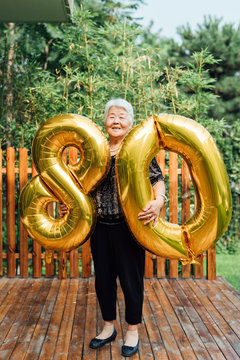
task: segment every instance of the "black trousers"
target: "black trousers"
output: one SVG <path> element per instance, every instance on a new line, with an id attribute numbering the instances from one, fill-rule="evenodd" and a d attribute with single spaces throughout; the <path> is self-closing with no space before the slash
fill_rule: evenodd
<path id="1" fill-rule="evenodd" d="M 117 288 L 116 278 L 119 278 L 125 301 L 125 319 L 127 323 L 132 325 L 140 323 L 142 318 L 142 313 L 143 295 L 144 287 L 143 283 L 145 259 L 145 253 L 144 249 L 140 247 L 134 239 L 125 221 L 118 224 L 106 224 L 98 221 L 94 232 L 91 238 L 91 249 L 93 257 L 95 272 L 95 288 L 104 321 L 111 321 L 116 319 L 116 310 Z"/>

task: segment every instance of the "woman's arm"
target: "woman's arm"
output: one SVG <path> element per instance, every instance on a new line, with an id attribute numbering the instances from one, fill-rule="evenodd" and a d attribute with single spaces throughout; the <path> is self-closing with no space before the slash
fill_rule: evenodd
<path id="1" fill-rule="evenodd" d="M 159 181 L 154 185 L 153 186 L 153 190 L 155 199 L 157 200 L 158 199 L 163 200 L 163 204 L 164 204 L 164 200 L 166 200 L 165 191 L 165 181 Z"/>
<path id="2" fill-rule="evenodd" d="M 138 213 L 138 218 L 139 220 L 143 220 L 148 219 L 144 222 L 144 226 L 151 222 L 154 221 L 153 226 L 157 225 L 158 218 L 160 214 L 160 211 L 164 204 L 165 200 L 165 181 L 159 181 L 153 185 L 153 189 L 155 200 L 150 201 L 147 205 L 143 210 L 143 212 Z"/>

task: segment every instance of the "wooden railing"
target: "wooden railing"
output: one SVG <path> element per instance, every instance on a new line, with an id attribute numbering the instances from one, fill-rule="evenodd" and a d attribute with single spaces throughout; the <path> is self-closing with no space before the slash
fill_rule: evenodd
<path id="1" fill-rule="evenodd" d="M 53 253 L 51 265 L 45 262 L 45 251 L 36 241 L 29 238 L 19 218 L 17 203 L 21 190 L 30 178 L 36 175 L 36 171 L 32 162 L 27 148 L 15 149 L 9 146 L 4 153 L 0 148 L 0 276 L 6 275 L 11 278 L 16 276 L 25 277 L 31 276 L 36 277 L 46 276 L 51 277 L 58 274 L 59 278 L 74 277 L 87 277 L 93 275 L 93 270 L 89 240 L 81 247 L 68 253 L 63 252 Z M 188 169 L 185 162 L 175 153 L 169 152 L 169 158 L 165 160 L 165 151 L 160 151 L 157 158 L 167 182 L 169 201 L 166 207 L 162 209 L 162 214 L 172 223 L 184 222 L 190 217 L 191 209 L 194 209 L 194 195 L 191 195 L 191 184 Z M 167 276 L 171 278 L 177 278 L 180 273 L 183 278 L 187 278 L 193 275 L 198 278 L 216 279 L 216 250 L 214 246 L 204 254 L 199 257 L 199 265 L 182 265 L 176 260 L 170 260 L 156 256 L 146 251 L 145 276 L 149 278 L 156 276 L 160 278 Z M 64 155 L 65 161 L 73 164 L 77 162 L 77 149 L 69 148 Z M 178 219 L 180 212 L 182 219 Z"/>

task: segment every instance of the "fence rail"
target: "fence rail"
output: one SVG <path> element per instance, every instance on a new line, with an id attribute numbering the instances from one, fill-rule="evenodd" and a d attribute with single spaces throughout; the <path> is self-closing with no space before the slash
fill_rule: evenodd
<path id="1" fill-rule="evenodd" d="M 51 277 L 58 274 L 59 278 L 74 277 L 90 277 L 93 273 L 89 240 L 79 248 L 68 253 L 61 251 L 52 255 L 52 261 L 49 265 L 45 260 L 45 250 L 34 240 L 29 238 L 21 222 L 17 209 L 18 198 L 21 191 L 31 176 L 34 177 L 37 173 L 31 160 L 31 156 L 26 148 L 15 149 L 9 146 L 4 152 L 0 148 L 0 276 L 14 277 L 19 276 L 25 278 L 29 276 L 38 277 Z M 166 154 L 163 150 L 158 153 L 157 159 L 163 172 L 167 179 L 169 195 L 169 202 L 167 208 L 162 208 L 162 216 L 167 216 L 169 221 L 173 223 L 179 223 L 179 213 L 181 212 L 182 223 L 190 217 L 191 209 L 194 205 L 194 196 L 191 200 L 191 184 L 187 164 L 176 154 L 169 151 L 169 156 L 166 160 Z M 183 278 L 188 278 L 193 275 L 198 278 L 216 279 L 216 248 L 214 247 L 198 258 L 200 265 L 180 265 L 177 260 L 169 260 L 152 254 L 146 251 L 145 275 L 148 279 L 154 276 L 161 278 L 167 277 L 177 278 L 180 271 Z M 77 149 L 72 147 L 63 152 L 64 161 L 71 164 L 76 163 L 78 158 Z M 49 210 L 50 214 L 53 210 L 53 205 Z"/>

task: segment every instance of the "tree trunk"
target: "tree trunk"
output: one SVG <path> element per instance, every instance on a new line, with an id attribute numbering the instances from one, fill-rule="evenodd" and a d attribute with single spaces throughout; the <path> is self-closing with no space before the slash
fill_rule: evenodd
<path id="1" fill-rule="evenodd" d="M 45 59 L 43 67 L 43 70 L 46 70 L 47 69 L 48 61 L 49 50 L 50 50 L 49 48 L 53 40 L 54 39 L 50 39 L 47 44 L 45 48 Z"/>
<path id="2" fill-rule="evenodd" d="M 12 41 L 9 45 L 8 57 L 7 62 L 7 71 L 6 75 L 7 89 L 6 99 L 7 111 L 6 121 L 7 133 L 7 137 L 6 141 L 7 147 L 11 146 L 11 141 L 10 126 L 12 119 L 12 114 L 13 98 L 13 94 L 12 73 L 12 68 L 15 54 L 14 51 L 14 41 Z M 9 34 L 12 38 L 14 34 L 14 23 L 8 23 Z"/>

